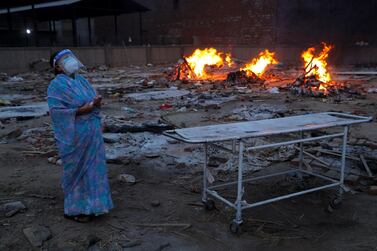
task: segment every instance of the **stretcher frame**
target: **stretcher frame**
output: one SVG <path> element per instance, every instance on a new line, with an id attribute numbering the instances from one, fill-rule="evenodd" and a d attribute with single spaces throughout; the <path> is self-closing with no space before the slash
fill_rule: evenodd
<path id="1" fill-rule="evenodd" d="M 179 132 L 186 129 L 167 130 L 162 134 L 182 142 L 193 144 L 204 144 L 205 153 L 205 159 L 203 167 L 203 182 L 202 201 L 207 207 L 214 208 L 214 202 L 208 199 L 208 194 L 236 210 L 236 214 L 230 225 L 231 232 L 236 233 L 239 231 L 239 227 L 242 223 L 242 210 L 259 206 L 321 190 L 332 188 L 339 187 L 337 198 L 338 202 L 342 199 L 342 195 L 345 190 L 344 183 L 346 157 L 347 139 L 350 125 L 354 124 L 363 123 L 371 121 L 372 117 L 357 116 L 343 113 L 328 112 L 326 113 L 308 114 L 303 116 L 328 115 L 345 119 L 332 123 L 325 123 L 324 125 L 308 126 L 304 126 L 287 130 L 281 130 L 266 132 L 261 131 L 243 135 L 241 136 L 236 134 L 232 137 L 219 135 L 218 137 L 204 138 L 206 137 L 192 139 L 183 137 Z M 298 168 L 272 174 L 265 175 L 244 179 L 243 176 L 243 158 L 245 152 L 261 150 L 268 148 L 273 148 L 293 144 L 299 144 L 299 164 Z M 296 172 L 299 177 L 304 174 L 319 178 L 329 183 L 301 191 L 287 194 L 256 202 L 250 204 L 243 200 L 244 188 L 244 183 L 283 175 Z M 303 160 L 304 144 L 302 143 L 333 138 L 342 138 L 342 148 L 340 174 L 339 179 L 331 178 L 316 172 L 303 169 Z M 234 155 L 238 154 L 238 161 L 237 180 L 216 185 L 209 186 L 207 181 L 208 163 L 208 146 L 212 146 L 231 153 Z M 266 136 L 287 134 L 289 133 L 299 133 L 300 137 L 297 139 L 255 146 L 248 146 L 245 140 L 251 138 Z M 237 184 L 237 196 L 235 201 L 233 202 L 218 194 L 215 189 L 221 187 L 234 185 Z M 304 137 L 304 132 L 322 129 L 327 129 L 332 127 L 343 127 L 342 132 L 310 137 Z M 231 148 L 218 145 L 219 142 L 230 142 L 232 143 Z M 271 119 L 258 122 L 261 123 L 265 121 L 270 123 L 277 119 Z M 287 118 L 298 119 L 295 116 Z"/>

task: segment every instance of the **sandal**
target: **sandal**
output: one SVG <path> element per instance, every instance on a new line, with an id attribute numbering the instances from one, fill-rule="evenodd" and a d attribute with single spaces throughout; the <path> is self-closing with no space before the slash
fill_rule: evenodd
<path id="1" fill-rule="evenodd" d="M 81 223 L 87 223 L 91 221 L 92 219 L 92 215 L 83 215 L 85 214 L 71 216 L 69 215 L 65 215 L 64 213 L 64 218 L 75 221 Z"/>

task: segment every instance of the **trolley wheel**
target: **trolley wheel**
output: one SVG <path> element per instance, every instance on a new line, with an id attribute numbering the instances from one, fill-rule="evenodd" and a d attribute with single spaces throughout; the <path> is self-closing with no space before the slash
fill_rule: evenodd
<path id="1" fill-rule="evenodd" d="M 329 205 L 334 209 L 339 209 L 341 207 L 342 203 L 342 199 L 337 197 L 335 198 L 334 198 L 330 201 Z"/>
<path id="2" fill-rule="evenodd" d="M 234 221 L 232 221 L 229 226 L 229 229 L 232 234 L 234 234 L 238 235 L 242 233 L 242 229 L 240 224 L 239 224 Z"/>
<path id="3" fill-rule="evenodd" d="M 329 213 L 333 213 L 334 211 L 335 210 L 340 208 L 342 203 L 342 202 L 341 198 L 333 198 L 329 203 L 326 211 Z"/>
<path id="4" fill-rule="evenodd" d="M 208 199 L 205 203 L 204 201 L 205 207 L 205 209 L 209 211 L 211 211 L 215 209 L 216 208 L 215 206 L 215 202 L 212 200 Z"/>

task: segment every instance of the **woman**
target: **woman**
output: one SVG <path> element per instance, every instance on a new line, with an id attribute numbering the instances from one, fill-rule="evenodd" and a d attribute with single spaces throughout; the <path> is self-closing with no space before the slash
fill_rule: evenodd
<path id="1" fill-rule="evenodd" d="M 66 49 L 55 53 L 51 56 L 50 63 L 54 70 L 56 76 L 50 83 L 48 90 L 48 103 L 57 146 L 63 163 L 64 168 L 62 180 L 62 187 L 65 195 L 64 204 L 64 217 L 80 222 L 89 222 L 93 217 L 109 212 L 113 207 L 107 175 L 107 171 L 103 139 L 101 129 L 101 119 L 99 114 L 99 110 L 101 105 L 101 97 L 96 95 L 95 91 L 88 81 L 77 73 L 83 66 L 80 62 L 70 50 Z"/>

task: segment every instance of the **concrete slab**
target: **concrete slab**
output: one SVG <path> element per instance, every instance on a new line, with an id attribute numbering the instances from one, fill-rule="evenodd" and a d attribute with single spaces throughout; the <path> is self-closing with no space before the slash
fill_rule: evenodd
<path id="1" fill-rule="evenodd" d="M 4 120 L 12 118 L 25 119 L 39 117 L 44 116 L 48 114 L 48 107 L 47 103 L 32 103 L 34 104 L 30 104 L 19 106 L 11 106 L 0 108 L 0 120 Z"/>

